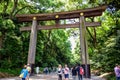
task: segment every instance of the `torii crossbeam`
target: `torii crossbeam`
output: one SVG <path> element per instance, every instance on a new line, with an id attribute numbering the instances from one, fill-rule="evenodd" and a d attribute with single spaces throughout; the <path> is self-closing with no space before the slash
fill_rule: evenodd
<path id="1" fill-rule="evenodd" d="M 91 8 L 80 10 L 71 11 L 65 12 L 61 12 L 51 13 L 37 14 L 20 14 L 22 15 L 18 14 L 16 16 L 19 22 L 29 22 L 33 21 L 33 17 L 36 17 L 37 19 L 37 21 L 47 21 L 52 20 L 56 20 L 60 19 L 58 20 L 67 19 L 79 18 L 80 17 L 80 13 L 84 13 L 84 17 L 90 17 L 101 16 L 103 11 L 105 10 L 106 6 L 99 6 L 101 7 Z"/>
<path id="2" fill-rule="evenodd" d="M 28 59 L 28 63 L 31 63 L 29 64 L 34 65 L 35 63 L 35 58 L 36 48 L 37 34 L 37 30 L 41 30 L 45 29 L 43 30 L 50 29 L 71 28 L 79 28 L 80 30 L 80 44 L 81 52 L 80 52 L 81 54 L 82 64 L 85 70 L 85 76 L 86 78 L 90 78 L 90 65 L 87 47 L 86 31 L 86 27 L 93 26 L 100 26 L 100 22 L 86 22 L 85 19 L 86 18 L 98 16 L 101 16 L 103 11 L 105 11 L 105 10 L 107 6 L 100 6 L 100 7 L 84 9 L 85 10 L 79 10 L 64 12 L 49 13 L 41 14 L 17 14 L 16 17 L 19 23 L 20 22 L 32 22 L 32 27 L 23 27 L 19 29 L 22 31 L 31 31 L 30 42 L 29 46 Z M 60 25 L 59 20 L 71 19 L 74 19 L 77 18 L 79 19 L 79 22 L 72 24 L 61 24 Z M 37 25 L 38 20 L 39 21 L 51 21 L 49 20 L 53 20 L 57 23 L 54 25 L 43 25 L 45 26 Z"/>

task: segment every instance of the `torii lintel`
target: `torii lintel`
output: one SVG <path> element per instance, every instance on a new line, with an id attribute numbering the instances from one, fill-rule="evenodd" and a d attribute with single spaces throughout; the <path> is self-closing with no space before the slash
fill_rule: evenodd
<path id="1" fill-rule="evenodd" d="M 106 5 L 102 6 L 93 8 L 84 9 L 71 11 L 61 12 L 50 13 L 38 14 L 17 14 L 16 17 L 19 22 L 30 22 L 34 19 L 32 18 L 35 17 L 37 18 L 37 21 L 41 21 L 56 20 L 68 19 L 79 18 L 80 17 L 80 13 L 84 13 L 84 17 L 93 17 L 102 15 L 102 12 L 105 11 L 105 10 L 107 6 Z"/>

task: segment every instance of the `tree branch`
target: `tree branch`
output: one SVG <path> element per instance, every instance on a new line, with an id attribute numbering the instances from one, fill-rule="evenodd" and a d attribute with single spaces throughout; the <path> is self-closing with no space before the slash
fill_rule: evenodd
<path id="1" fill-rule="evenodd" d="M 5 14 L 8 6 L 9 0 L 8 0 L 6 1 L 5 2 L 3 12 L 3 14 Z"/>
<path id="2" fill-rule="evenodd" d="M 14 0 L 14 5 L 10 14 L 10 19 L 12 19 L 12 16 L 15 11 L 16 7 L 17 9 L 18 0 Z"/>
<path id="3" fill-rule="evenodd" d="M 16 11 L 18 12 L 15 12 L 14 16 L 19 12 L 25 8 L 27 7 L 31 7 L 29 6 L 25 6 L 20 9 Z"/>

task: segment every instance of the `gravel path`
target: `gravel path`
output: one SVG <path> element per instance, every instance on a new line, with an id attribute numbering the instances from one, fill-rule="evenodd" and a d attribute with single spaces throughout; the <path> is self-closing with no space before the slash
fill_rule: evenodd
<path id="1" fill-rule="evenodd" d="M 43 75 L 45 74 L 40 74 L 32 76 L 31 76 L 29 80 L 57 80 L 57 75 L 55 74 Z M 92 74 L 91 79 L 87 78 L 89 79 L 85 78 L 83 79 L 85 80 L 106 80 L 104 79 L 103 79 L 98 76 L 96 76 L 93 75 Z M 4 78 L 0 79 L 1 80 L 21 80 L 21 79 L 17 77 L 13 77 L 11 78 Z M 72 76 L 71 75 L 69 80 L 72 80 Z"/>

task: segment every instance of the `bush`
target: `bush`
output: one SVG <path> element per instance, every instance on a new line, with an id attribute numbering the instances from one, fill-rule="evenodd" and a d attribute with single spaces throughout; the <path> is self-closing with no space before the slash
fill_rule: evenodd
<path id="1" fill-rule="evenodd" d="M 2 69 L 1 67 L 0 72 L 0 78 L 6 77 L 10 77 L 17 76 L 20 74 L 21 69 Z"/>

